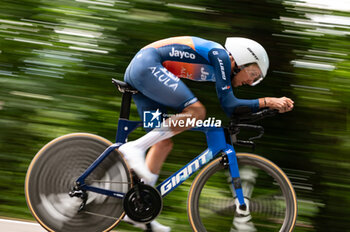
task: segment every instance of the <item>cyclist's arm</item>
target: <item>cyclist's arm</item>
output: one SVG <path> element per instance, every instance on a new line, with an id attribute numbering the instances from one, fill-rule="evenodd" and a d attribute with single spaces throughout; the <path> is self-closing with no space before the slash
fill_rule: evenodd
<path id="1" fill-rule="evenodd" d="M 285 97 L 276 98 L 274 97 L 267 97 L 259 99 L 260 105 L 261 107 L 259 108 L 267 107 L 271 109 L 276 109 L 281 113 L 287 112 L 292 110 L 294 106 L 294 102 L 292 99 Z"/>
<path id="2" fill-rule="evenodd" d="M 231 74 L 231 64 L 230 59 L 227 53 L 224 49 L 214 48 L 209 53 L 209 58 L 213 66 L 215 71 L 216 83 L 216 89 L 218 97 L 223 108 L 225 112 L 230 117 L 234 111 L 236 107 L 243 106 L 247 106 L 251 108 L 252 112 L 258 111 L 259 107 L 259 99 L 250 100 L 242 99 L 235 97 L 232 90 L 230 74 Z"/>

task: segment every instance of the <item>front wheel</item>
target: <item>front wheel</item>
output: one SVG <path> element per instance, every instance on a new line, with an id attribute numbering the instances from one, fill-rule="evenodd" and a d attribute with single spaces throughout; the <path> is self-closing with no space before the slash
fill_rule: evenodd
<path id="1" fill-rule="evenodd" d="M 77 231 L 92 232 L 110 231 L 124 216 L 124 209 L 121 199 L 86 191 L 87 197 L 84 209 L 80 210 L 79 209 L 83 201 L 80 197 L 70 197 L 69 193 L 72 189 L 77 179 L 112 143 L 105 139 L 96 135 L 84 133 L 78 133 L 62 136 L 52 141 L 43 147 L 36 155 L 32 161 L 28 169 L 25 182 L 25 194 L 28 207 L 35 218 L 46 230 L 58 232 L 73 232 Z M 130 172 L 128 167 L 122 156 L 117 150 L 113 150 L 109 155 L 86 179 L 84 183 L 97 187 L 114 191 L 126 193 L 132 186 Z"/>
<path id="2" fill-rule="evenodd" d="M 208 164 L 196 177 L 191 186 L 188 199 L 188 215 L 193 231 L 203 232 L 207 231 L 212 232 L 218 231 L 223 232 L 246 231 L 270 231 L 291 232 L 295 225 L 297 214 L 297 204 L 295 192 L 288 178 L 280 168 L 270 161 L 257 155 L 244 153 L 236 153 L 242 184 L 243 193 L 251 215 L 245 216 L 240 215 L 236 212 L 237 202 L 235 193 L 232 186 L 230 174 L 223 161 L 223 157 L 220 157 Z"/>

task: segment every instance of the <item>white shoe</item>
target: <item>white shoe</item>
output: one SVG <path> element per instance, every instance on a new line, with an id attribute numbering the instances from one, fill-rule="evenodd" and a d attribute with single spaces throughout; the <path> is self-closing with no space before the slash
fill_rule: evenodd
<path id="1" fill-rule="evenodd" d="M 152 231 L 155 232 L 170 232 L 171 230 L 171 228 L 167 226 L 165 226 L 161 224 L 155 220 L 150 223 Z M 139 223 L 134 221 L 127 216 L 126 215 L 123 219 L 123 221 L 133 225 L 134 227 L 139 228 L 143 230 L 146 230 L 147 228 L 146 224 L 142 223 Z"/>
<path id="2" fill-rule="evenodd" d="M 119 147 L 119 151 L 123 154 L 131 169 L 137 174 L 139 178 L 143 179 L 146 183 L 152 182 L 153 179 L 155 174 L 151 173 L 145 163 L 145 151 L 144 151 L 133 145 L 133 142 L 129 142 Z"/>

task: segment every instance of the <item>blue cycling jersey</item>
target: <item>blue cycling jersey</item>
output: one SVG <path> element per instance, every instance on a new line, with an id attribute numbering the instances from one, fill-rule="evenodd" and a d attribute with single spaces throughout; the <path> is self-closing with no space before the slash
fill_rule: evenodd
<path id="1" fill-rule="evenodd" d="M 228 52 L 219 44 L 215 42 L 196 37 L 184 36 L 180 36 L 157 41 L 141 49 L 135 56 L 133 60 L 130 64 L 125 75 L 125 81 L 139 90 L 144 96 L 165 106 L 169 106 L 174 108 L 180 110 L 197 101 L 192 93 L 180 79 L 183 78 L 190 79 L 194 81 L 210 81 L 216 83 L 216 87 L 217 95 L 226 114 L 230 116 L 236 107 L 241 106 L 249 106 L 253 112 L 257 111 L 259 107 L 259 103 L 258 99 L 250 100 L 239 99 L 235 97 L 232 90 L 230 74 L 231 74 L 231 63 Z"/>

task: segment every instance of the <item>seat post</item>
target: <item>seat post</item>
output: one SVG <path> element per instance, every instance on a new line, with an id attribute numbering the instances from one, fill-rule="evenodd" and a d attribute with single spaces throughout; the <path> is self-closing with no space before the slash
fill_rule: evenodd
<path id="1" fill-rule="evenodd" d="M 120 114 L 120 118 L 127 119 L 129 119 L 130 112 L 131 100 L 132 93 L 127 91 L 125 91 L 122 96 L 122 101 Z"/>
<path id="2" fill-rule="evenodd" d="M 112 78 L 112 82 L 118 89 L 122 94 L 123 92 L 122 99 L 120 114 L 120 119 L 126 119 L 128 120 L 130 115 L 131 97 L 134 94 L 138 93 L 138 90 L 134 88 L 128 84 L 122 81 L 117 80 Z"/>

